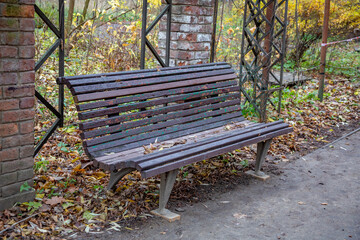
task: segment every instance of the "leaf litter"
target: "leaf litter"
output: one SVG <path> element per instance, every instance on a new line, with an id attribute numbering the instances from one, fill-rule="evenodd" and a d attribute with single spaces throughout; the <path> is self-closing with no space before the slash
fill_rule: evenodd
<path id="1" fill-rule="evenodd" d="M 105 187 L 109 180 L 109 173 L 92 167 L 82 149 L 77 126 L 72 124 L 76 122 L 75 106 L 68 105 L 68 117 L 64 125 L 69 127 L 60 128 L 49 140 L 35 159 L 35 167 L 34 188 L 36 192 L 36 199 L 32 202 L 17 204 L 10 209 L 0 212 L 0 231 L 4 238 L 45 238 L 60 239 L 66 236 L 75 236 L 79 232 L 86 232 L 95 234 L 105 231 L 120 231 L 124 229 L 134 229 L 133 221 L 142 221 L 150 216 L 149 211 L 157 207 L 159 196 L 158 184 L 161 182 L 158 176 L 144 180 L 137 171 L 129 174 L 122 179 L 114 192 L 107 191 Z M 359 128 L 360 106 L 359 84 L 350 81 L 332 82 L 326 85 L 325 93 L 331 93 L 325 96 L 324 103 L 307 97 L 318 87 L 315 79 L 296 90 L 297 98 L 286 98 L 281 117 L 294 128 L 294 132 L 290 134 L 276 138 L 269 149 L 267 170 L 279 169 L 274 165 L 270 165 L 278 160 L 290 161 L 297 157 L 296 153 L 304 155 L 325 144 L 344 132 L 347 128 Z M 216 183 L 228 184 L 239 177 L 246 170 L 254 166 L 254 159 L 256 150 L 254 146 L 249 146 L 205 161 L 203 161 L 181 168 L 178 178 L 171 196 L 170 204 L 176 203 L 180 208 L 182 203 L 201 201 L 206 194 L 211 195 L 211 190 Z M 50 117 L 39 111 L 36 121 L 36 140 L 40 136 L 42 131 L 51 124 Z M 163 145 L 157 141 L 149 146 L 144 146 L 144 154 L 176 145 L 176 143 L 167 143 Z M 233 216 L 239 220 L 246 216 L 240 213 Z M 269 117 L 276 116 L 275 112 L 270 112 Z M 201 188 L 210 189 L 201 192 Z M 71 98 L 68 92 L 67 97 Z"/>

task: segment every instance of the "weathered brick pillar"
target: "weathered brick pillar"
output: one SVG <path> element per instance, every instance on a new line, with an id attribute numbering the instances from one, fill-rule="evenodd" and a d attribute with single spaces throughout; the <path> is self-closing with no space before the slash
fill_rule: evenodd
<path id="1" fill-rule="evenodd" d="M 214 1 L 212 0 L 173 0 L 172 13 L 171 38 L 170 66 L 179 65 L 190 65 L 208 62 L 210 57 L 210 50 L 214 7 L 213 9 Z M 160 56 L 165 57 L 166 22 L 166 18 L 163 18 L 160 23 L 159 42 Z"/>
<path id="2" fill-rule="evenodd" d="M 34 191 L 30 190 L 20 192 L 20 188 L 26 181 L 32 187 L 33 170 L 34 132 L 34 81 L 35 77 L 34 68 L 35 41 L 34 34 L 35 23 L 34 22 L 34 4 L 35 0 L 0 0 L 0 210 L 11 207 L 14 203 L 28 201 L 34 198 Z"/>

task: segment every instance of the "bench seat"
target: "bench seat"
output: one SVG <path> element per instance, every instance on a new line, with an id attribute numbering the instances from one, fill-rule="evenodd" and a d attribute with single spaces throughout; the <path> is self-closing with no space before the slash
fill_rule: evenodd
<path id="1" fill-rule="evenodd" d="M 143 178 L 147 178 L 182 167 L 189 164 L 203 160 L 241 148 L 241 147 L 268 140 L 274 137 L 288 133 L 292 131 L 291 127 L 281 121 L 264 124 L 265 123 L 253 123 L 244 121 L 226 125 L 226 127 L 221 127 L 201 132 L 185 137 L 174 139 L 157 144 L 152 144 L 154 152 L 144 155 L 146 152 L 143 147 L 122 152 L 107 154 L 105 156 L 94 158 L 94 165 L 105 170 L 114 171 L 125 168 L 130 168 L 138 170 Z M 149 145 L 147 149 L 151 148 Z"/>

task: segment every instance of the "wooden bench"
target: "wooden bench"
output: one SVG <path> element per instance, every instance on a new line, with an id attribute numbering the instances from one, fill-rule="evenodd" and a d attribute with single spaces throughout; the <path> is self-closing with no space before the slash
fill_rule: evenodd
<path id="1" fill-rule="evenodd" d="M 192 163 L 203 160 L 238 149 L 244 146 L 257 143 L 257 157 L 254 175 L 264 177 L 264 173 L 260 170 L 272 138 L 292 131 L 291 127 L 280 121 L 268 123 L 252 123 L 244 119 L 241 112 L 239 87 L 236 75 L 228 63 L 213 63 L 182 67 L 173 67 L 103 74 L 76 76 L 59 78 L 57 82 L 66 84 L 73 95 L 81 122 L 78 127 L 82 130 L 81 137 L 83 141 L 84 150 L 96 167 L 111 171 L 111 175 L 108 188 L 113 189 L 121 178 L 132 171 L 138 170 L 143 178 L 146 178 L 161 174 L 159 209 L 152 212 L 171 220 L 178 219 L 179 215 L 170 212 L 165 207 L 170 195 L 179 168 Z"/>

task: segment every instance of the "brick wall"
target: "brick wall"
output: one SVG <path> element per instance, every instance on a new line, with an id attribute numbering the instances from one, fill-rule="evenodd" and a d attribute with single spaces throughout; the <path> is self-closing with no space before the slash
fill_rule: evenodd
<path id="1" fill-rule="evenodd" d="M 11 207 L 14 203 L 28 201 L 34 198 L 34 191 L 26 191 L 20 192 L 20 186 L 27 181 L 31 187 L 32 184 L 33 170 L 34 133 L 34 81 L 35 77 L 34 68 L 35 41 L 34 34 L 35 23 L 34 22 L 34 4 L 35 0 L 0 0 L 0 210 Z"/>
<path id="2" fill-rule="evenodd" d="M 170 54 L 170 66 L 179 65 L 190 65 L 208 62 L 210 57 L 211 38 L 213 18 L 213 0 L 173 0 L 172 12 L 172 16 Z M 166 19 L 165 17 L 160 21 L 159 44 L 160 56 L 165 57 L 166 31 Z"/>

